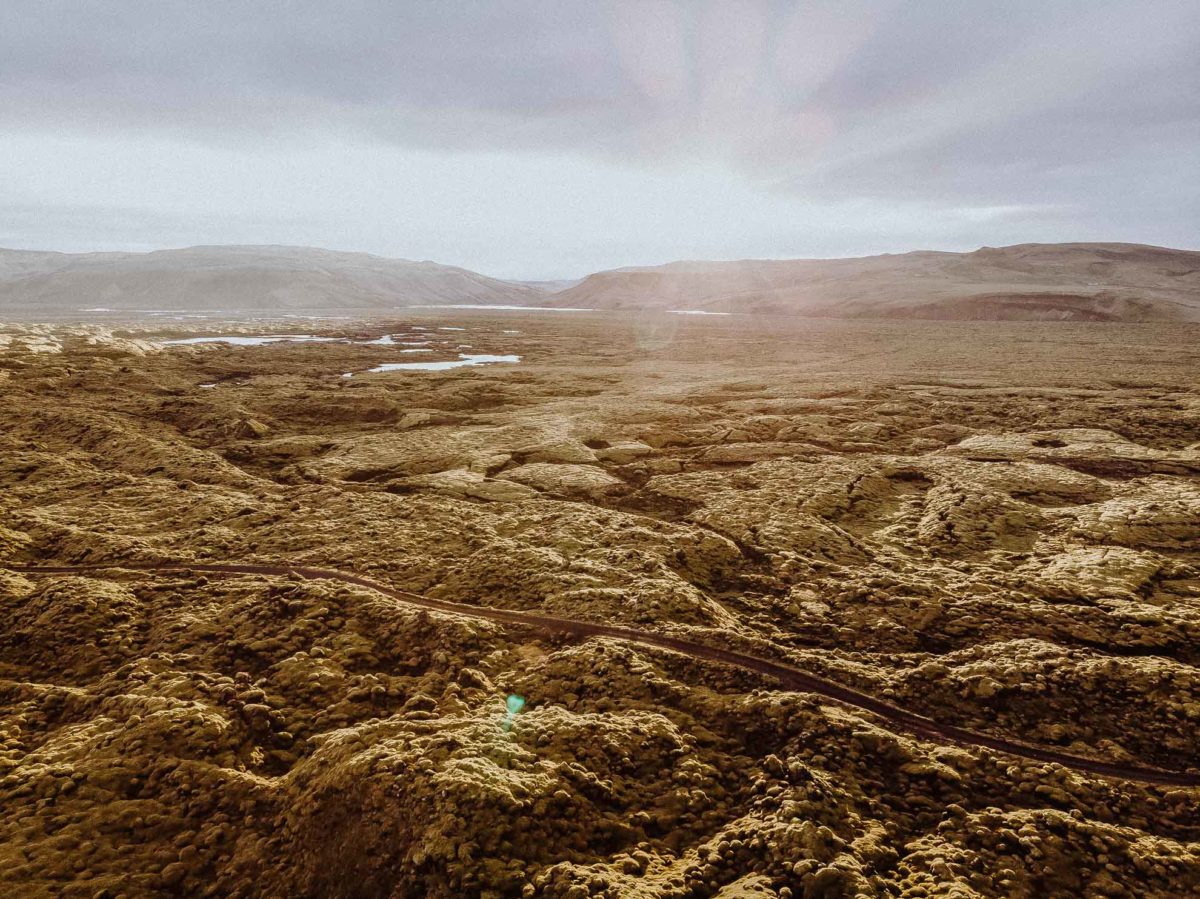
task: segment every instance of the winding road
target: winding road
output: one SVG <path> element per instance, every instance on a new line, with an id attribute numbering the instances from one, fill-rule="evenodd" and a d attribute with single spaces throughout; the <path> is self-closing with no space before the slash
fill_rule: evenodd
<path id="1" fill-rule="evenodd" d="M 263 575 L 335 581 L 369 589 L 409 605 L 455 615 L 586 637 L 606 637 L 630 643 L 666 649 L 696 658 L 734 666 L 773 677 L 784 689 L 816 694 L 877 716 L 898 730 L 935 743 L 984 748 L 1026 760 L 1056 764 L 1082 772 L 1120 780 L 1181 787 L 1200 787 L 1200 773 L 1179 772 L 1105 762 L 984 734 L 934 720 L 795 667 L 751 655 L 642 630 L 512 610 L 450 602 L 394 588 L 359 575 L 331 569 L 302 566 L 244 563 L 225 564 L 181 562 L 177 563 L 104 563 L 68 566 L 0 566 L 5 569 L 31 575 L 64 575 L 93 573 L 108 570 L 126 570 L 162 573 L 201 573 L 222 576 Z"/>

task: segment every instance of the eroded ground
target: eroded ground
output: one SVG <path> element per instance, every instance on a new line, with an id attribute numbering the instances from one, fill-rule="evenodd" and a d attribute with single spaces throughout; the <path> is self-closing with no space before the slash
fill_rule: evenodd
<path id="1" fill-rule="evenodd" d="M 309 333 L 397 342 L 158 347 L 153 341 L 195 333 L 6 327 L 0 341 L 0 563 L 263 561 L 339 567 L 439 598 L 625 624 L 783 659 L 941 721 L 1099 759 L 1197 772 L 1200 757 L 1200 328 L 1047 324 L 875 324 L 671 316 L 620 321 L 590 315 L 457 312 L 318 329 Z M 1200 889 L 1200 790 L 1138 785 L 894 733 L 874 718 L 740 671 L 610 640 L 566 641 L 542 633 L 416 611 L 363 588 L 252 576 L 229 579 L 114 572 L 48 577 L 0 571 L 0 881 L 12 896 L 59 896 L 1184 896 Z M 523 361 L 434 372 L 363 373 L 380 363 L 457 358 L 457 353 L 520 354 Z M 506 729 L 505 696 L 528 700 Z"/>

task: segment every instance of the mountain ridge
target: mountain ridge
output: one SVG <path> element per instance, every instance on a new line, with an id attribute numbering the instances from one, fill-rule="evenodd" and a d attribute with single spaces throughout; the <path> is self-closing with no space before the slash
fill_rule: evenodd
<path id="1" fill-rule="evenodd" d="M 1141 244 L 1075 242 L 1059 244 L 1024 243 L 1001 247 L 985 247 L 966 253 L 927 250 L 835 259 L 741 260 L 728 262 L 678 261 L 657 266 L 631 267 L 594 273 L 573 288 L 554 294 L 549 304 L 607 309 L 688 309 L 726 312 L 796 314 L 836 318 L 995 319 L 1142 321 L 1200 321 L 1200 252 Z"/>
<path id="2" fill-rule="evenodd" d="M 61 253 L 57 251 L 0 249 L 0 315 L 62 315 L 97 307 L 118 311 L 367 312 L 413 305 L 513 305 L 588 308 L 606 311 L 689 310 L 852 318 L 956 319 L 971 320 L 1200 321 L 1200 251 L 1115 242 L 1074 242 L 1054 244 L 1026 243 L 961 252 L 931 250 L 826 259 L 679 260 L 652 266 L 632 266 L 596 272 L 576 281 L 524 281 L 495 278 L 457 266 L 357 252 L 288 245 L 206 245 L 144 252 Z"/>
<path id="3" fill-rule="evenodd" d="M 372 254 L 278 245 L 204 245 L 139 253 L 100 253 L 66 254 L 43 251 L 0 250 L 0 311 L 13 313 L 66 312 L 99 305 L 119 311 L 164 310 L 224 310 L 241 312 L 366 310 L 392 308 L 398 305 L 457 303 L 529 304 L 545 296 L 544 290 L 425 260 L 391 259 Z"/>

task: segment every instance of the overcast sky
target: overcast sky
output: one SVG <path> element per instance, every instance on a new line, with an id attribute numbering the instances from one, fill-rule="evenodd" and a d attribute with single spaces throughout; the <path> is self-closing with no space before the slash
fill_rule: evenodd
<path id="1" fill-rule="evenodd" d="M 1122 240 L 1200 249 L 1200 2 L 1196 0 L 832 0 L 544 0 L 337 0 L 0 0 L 0 246 L 59 250 L 148 249 L 209 243 L 305 244 L 452 263 L 504 277 L 560 278 L 617 266 L 693 258 L 840 256 L 921 248 L 964 249 L 1028 241 Z"/>

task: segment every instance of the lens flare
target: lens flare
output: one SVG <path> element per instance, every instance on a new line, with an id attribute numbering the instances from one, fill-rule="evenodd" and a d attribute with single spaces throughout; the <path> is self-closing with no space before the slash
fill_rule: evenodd
<path id="1" fill-rule="evenodd" d="M 514 694 L 507 695 L 506 704 L 507 713 L 504 722 L 504 730 L 507 731 L 511 729 L 515 716 L 522 710 L 525 705 L 525 699 L 521 696 Z"/>

